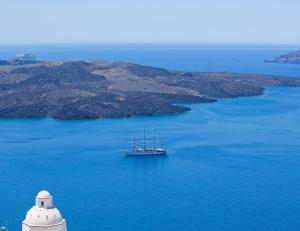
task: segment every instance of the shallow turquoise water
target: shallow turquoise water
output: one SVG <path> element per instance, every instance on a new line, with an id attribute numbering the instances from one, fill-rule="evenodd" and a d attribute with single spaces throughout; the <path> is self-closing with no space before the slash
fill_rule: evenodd
<path id="1" fill-rule="evenodd" d="M 152 117 L 140 117 L 121 119 L 111 119 L 88 121 L 58 121 L 50 119 L 32 120 L 0 120 L 0 183 L 1 187 L 0 208 L 0 223 L 7 221 L 10 230 L 20 230 L 22 220 L 27 210 L 33 205 L 35 194 L 42 189 L 48 189 L 53 195 L 57 206 L 67 220 L 69 230 L 179 230 L 207 230 L 211 231 L 254 230 L 277 231 L 288 230 L 297 231 L 300 227 L 300 94 L 300 88 L 267 88 L 266 94 L 262 96 L 222 100 L 212 104 L 193 104 L 191 112 L 181 114 Z M 127 148 L 130 143 L 130 134 L 133 128 L 145 128 L 159 128 L 169 151 L 169 156 L 156 158 L 125 158 L 120 151 Z M 273 70 L 266 64 L 261 64 L 256 68 L 247 63 L 253 51 L 247 56 L 247 49 L 237 50 L 244 55 L 236 57 L 228 47 L 228 57 L 241 60 L 233 70 L 242 69 L 256 72 L 266 65 L 265 73 Z M 293 65 L 276 65 L 274 74 L 286 73 L 291 76 L 298 76 L 300 67 Z M 265 51 L 270 55 L 279 51 L 264 49 L 260 53 L 257 49 L 257 64 Z M 167 51 L 158 49 L 156 55 L 166 56 Z M 151 59 L 143 51 L 135 56 L 144 56 L 144 60 Z M 214 65 L 217 70 L 223 67 L 219 62 Z M 178 56 L 177 63 L 187 63 Z M 197 63 L 191 54 L 191 62 Z M 207 66 L 207 71 L 214 67 Z M 229 64 L 232 60 L 223 61 Z"/>

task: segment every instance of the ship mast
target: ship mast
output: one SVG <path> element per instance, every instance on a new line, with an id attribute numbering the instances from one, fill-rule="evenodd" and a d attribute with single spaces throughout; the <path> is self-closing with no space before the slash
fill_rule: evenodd
<path id="1" fill-rule="evenodd" d="M 133 150 L 136 150 L 136 141 L 135 130 L 133 130 Z"/>
<path id="2" fill-rule="evenodd" d="M 156 131 L 154 128 L 153 135 L 153 149 L 155 152 L 156 148 Z"/>
<path id="3" fill-rule="evenodd" d="M 144 150 L 146 150 L 146 131 L 144 127 L 144 148 L 143 146 Z"/>

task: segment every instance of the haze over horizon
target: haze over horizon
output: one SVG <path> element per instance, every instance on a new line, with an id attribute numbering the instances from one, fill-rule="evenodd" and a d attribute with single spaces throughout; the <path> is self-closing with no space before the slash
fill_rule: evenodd
<path id="1" fill-rule="evenodd" d="M 300 20 L 300 2 L 296 0 L 288 0 L 284 2 L 277 0 L 266 0 L 262 2 L 258 0 L 229 0 L 225 1 L 211 0 L 187 0 L 183 2 L 174 2 L 170 0 L 158 1 L 136 0 L 115 0 L 99 2 L 95 0 L 79 1 L 64 0 L 66 1 L 52 0 L 39 1 L 35 0 L 28 0 L 24 2 L 16 0 L 3 0 L 0 4 L 0 13 L 1 29 L 0 44 L 49 43 L 212 43 L 225 44 L 229 43 L 248 44 L 300 44 L 300 30 L 297 30 L 297 24 Z"/>

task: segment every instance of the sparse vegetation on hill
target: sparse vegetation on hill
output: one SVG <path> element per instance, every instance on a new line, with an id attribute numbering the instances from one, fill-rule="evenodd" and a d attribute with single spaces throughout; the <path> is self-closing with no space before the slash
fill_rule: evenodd
<path id="1" fill-rule="evenodd" d="M 192 102 L 215 102 L 217 98 L 230 98 L 242 96 L 262 95 L 265 86 L 283 85 L 288 86 L 300 86 L 300 79 L 292 78 L 266 76 L 250 74 L 224 73 L 181 72 L 122 62 L 113 62 L 95 61 L 91 62 L 77 61 L 65 61 L 39 62 L 20 65 L 3 61 L 0 67 L 0 118 L 34 118 L 49 117 L 59 119 L 89 119 L 119 117 L 125 117 L 137 115 L 153 115 L 182 112 L 190 110 L 189 107 L 175 105 L 175 103 Z"/>

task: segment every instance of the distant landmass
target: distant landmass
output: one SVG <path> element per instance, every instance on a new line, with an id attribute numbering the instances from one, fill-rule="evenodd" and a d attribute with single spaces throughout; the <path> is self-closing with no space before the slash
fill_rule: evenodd
<path id="1" fill-rule="evenodd" d="M 226 73 L 172 71 L 164 69 L 124 62 L 88 61 L 31 61 L 14 62 L 3 60 L 0 64 L 0 118 L 38 118 L 49 117 L 57 119 L 72 120 L 121 117 L 126 117 L 138 115 L 156 115 L 189 111 L 190 107 L 178 105 L 178 103 L 192 102 L 199 103 L 209 103 L 214 102 L 219 98 L 231 98 L 243 96 L 251 96 L 263 94 L 265 86 L 300 86 L 300 79 L 295 78 L 279 77 L 251 74 Z"/>
<path id="2" fill-rule="evenodd" d="M 298 51 L 291 52 L 287 54 L 283 55 L 280 56 L 273 59 L 267 60 L 265 61 L 267 62 L 282 63 L 299 64 L 300 64 L 300 50 L 296 50 Z"/>

